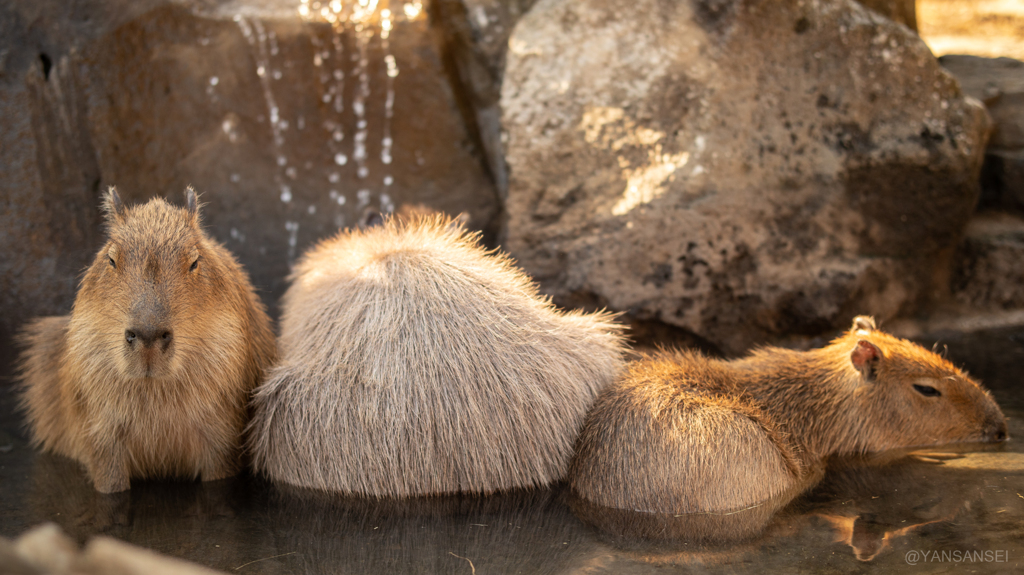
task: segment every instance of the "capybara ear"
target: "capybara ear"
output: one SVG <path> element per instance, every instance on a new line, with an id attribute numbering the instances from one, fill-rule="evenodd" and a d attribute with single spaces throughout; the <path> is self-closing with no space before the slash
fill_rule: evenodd
<path id="1" fill-rule="evenodd" d="M 876 324 L 873 318 L 869 316 L 862 315 L 854 318 L 852 329 L 856 331 L 870 332 L 877 330 Z"/>
<path id="2" fill-rule="evenodd" d="M 102 206 L 107 220 L 110 224 L 123 222 L 125 207 L 114 186 L 110 186 L 103 199 Z"/>
<path id="3" fill-rule="evenodd" d="M 367 208 L 359 219 L 358 227 L 361 229 L 367 229 L 384 225 L 385 215 L 373 208 Z"/>
<path id="4" fill-rule="evenodd" d="M 186 202 L 186 208 L 193 223 L 198 222 L 199 216 L 199 210 L 200 206 L 198 200 L 198 195 L 190 184 L 186 188 L 184 193 Z"/>
<path id="5" fill-rule="evenodd" d="M 875 377 L 876 366 L 879 360 L 882 356 L 881 350 L 872 343 L 866 340 L 859 340 L 851 355 L 851 361 L 856 369 L 860 371 L 866 381 L 873 381 Z"/>

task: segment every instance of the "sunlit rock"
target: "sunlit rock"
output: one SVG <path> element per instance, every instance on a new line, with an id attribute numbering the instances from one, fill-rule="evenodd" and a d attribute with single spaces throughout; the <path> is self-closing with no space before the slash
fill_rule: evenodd
<path id="1" fill-rule="evenodd" d="M 908 29 L 846 0 L 762 2 L 717 1 L 653 2 L 541 0 L 519 22 L 510 39 L 501 99 L 509 175 L 507 248 L 559 303 L 608 307 L 692 331 L 731 352 L 782 334 L 816 334 L 838 326 L 857 313 L 870 313 L 883 320 L 914 309 L 939 289 L 951 249 L 978 199 L 977 177 L 988 127 L 987 115 L 975 101 L 963 99 L 957 82 L 941 69 L 922 41 Z"/>

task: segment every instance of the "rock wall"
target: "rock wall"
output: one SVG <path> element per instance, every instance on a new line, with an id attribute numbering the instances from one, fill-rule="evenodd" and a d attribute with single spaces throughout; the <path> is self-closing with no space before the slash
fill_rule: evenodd
<path id="1" fill-rule="evenodd" d="M 290 264 L 309 244 L 357 221 L 366 208 L 390 211 L 401 204 L 418 204 L 455 213 L 468 212 L 471 226 L 495 233 L 501 206 L 473 128 L 468 127 L 447 67 L 443 36 L 420 1 L 385 3 L 360 13 L 360 4 L 348 3 L 340 13 L 299 12 L 300 1 L 266 0 L 259 2 L 152 0 L 141 2 L 90 0 L 66 9 L 66 2 L 50 1 L 0 4 L 0 152 L 5 160 L 0 165 L 0 233 L 5 249 L 0 252 L 0 332 L 13 333 L 28 316 L 68 313 L 79 273 L 102 243 L 99 192 L 114 184 L 129 203 L 160 195 L 180 204 L 184 187 L 190 184 L 203 194 L 205 226 L 239 257 L 272 310 L 284 288 Z"/>
<path id="2" fill-rule="evenodd" d="M 464 0 L 347 3 L 337 12 L 312 0 L 90 0 L 74 4 L 47 0 L 0 3 L 0 240 L 0 341 L 6 341 L 29 316 L 68 313 L 80 273 L 103 240 L 98 194 L 112 184 L 131 202 L 159 194 L 179 203 L 185 184 L 204 193 L 206 226 L 242 260 L 272 311 L 285 286 L 290 264 L 309 244 L 359 220 L 364 210 L 419 204 L 451 212 L 467 212 L 492 244 L 499 239 L 562 305 L 621 310 L 639 335 L 736 352 L 756 342 L 844 327 L 854 313 L 873 313 L 881 319 L 912 313 L 952 291 L 955 299 L 1003 308 L 1016 300 L 971 275 L 1014 265 L 1015 244 L 989 249 L 991 233 L 977 231 L 954 250 L 977 197 L 977 174 L 987 126 L 983 109 L 967 99 L 910 30 L 879 15 L 884 13 L 912 28 L 912 1 L 864 1 L 875 13 L 851 1 L 683 0 L 679 2 Z M 1016 178 L 1016 149 L 999 156 L 1001 182 Z M 1015 203 L 1012 187 L 1001 184 L 999 207 Z M 1014 102 L 1010 84 L 1000 88 L 1003 104 Z"/>
<path id="3" fill-rule="evenodd" d="M 883 320 L 912 311 L 947 288 L 951 252 L 978 198 L 977 178 L 988 129 L 988 117 L 977 102 L 963 97 L 956 81 L 939 66 L 921 40 L 910 31 L 850 1 L 688 1 L 679 3 L 541 0 L 519 22 L 510 40 L 501 99 L 509 175 L 507 248 L 557 301 L 566 305 L 602 306 L 684 328 L 732 353 L 785 334 L 814 334 L 840 327 L 855 313 L 870 313 Z"/>

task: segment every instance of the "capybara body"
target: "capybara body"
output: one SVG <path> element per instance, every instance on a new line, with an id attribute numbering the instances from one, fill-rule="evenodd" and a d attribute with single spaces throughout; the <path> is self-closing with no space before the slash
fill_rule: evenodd
<path id="1" fill-rule="evenodd" d="M 276 353 L 270 321 L 247 276 L 229 252 L 201 231 L 196 194 L 188 188 L 185 208 L 177 208 L 158 198 L 142 205 L 126 208 L 112 187 L 105 200 L 109 238 L 85 273 L 70 316 L 40 318 L 29 324 L 21 337 L 25 347 L 21 357 L 22 402 L 34 442 L 44 448 L 83 462 L 98 492 L 126 491 L 133 477 L 187 477 L 213 481 L 238 472 L 249 396 Z"/>
<path id="2" fill-rule="evenodd" d="M 451 219 L 439 215 L 402 220 L 391 218 L 367 230 L 346 230 L 310 249 L 296 266 L 282 304 L 281 359 L 255 394 L 249 440 L 255 468 L 276 481 L 308 488 L 381 497 L 468 492 L 482 493 L 546 484 L 564 477 L 580 425 L 598 392 L 615 378 L 623 366 L 621 330 L 608 314 L 562 313 L 538 295 L 534 284 L 505 257 L 482 249 L 475 234 L 468 233 Z"/>
<path id="3" fill-rule="evenodd" d="M 628 373 L 600 395 L 584 425 L 568 477 L 576 495 L 598 505 L 634 511 L 678 514 L 729 513 L 764 504 L 790 492 L 794 496 L 807 478 L 818 473 L 826 456 L 961 442 L 994 442 L 1006 439 L 1006 423 L 1000 408 L 983 388 L 939 355 L 875 329 L 873 320 L 864 316 L 856 318 L 853 329 L 823 348 L 802 352 L 776 348 L 761 349 L 744 358 L 732 361 L 716 360 L 691 351 L 661 352 L 634 363 Z"/>

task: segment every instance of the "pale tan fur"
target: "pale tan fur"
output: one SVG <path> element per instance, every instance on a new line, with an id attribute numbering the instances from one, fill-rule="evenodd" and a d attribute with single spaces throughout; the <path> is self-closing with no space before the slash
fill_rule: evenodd
<path id="1" fill-rule="evenodd" d="M 804 352 L 775 348 L 759 349 L 746 358 L 732 361 L 713 360 L 695 352 L 662 352 L 635 363 L 624 377 L 603 392 L 586 420 L 569 474 L 570 485 L 579 496 L 595 504 L 620 509 L 659 513 L 726 513 L 758 505 L 801 486 L 831 454 L 865 453 L 895 448 L 963 442 L 992 442 L 1006 439 L 1005 417 L 987 391 L 945 359 L 912 343 L 878 331 L 870 318 L 858 317 L 852 330 L 823 348 Z"/>
<path id="2" fill-rule="evenodd" d="M 80 461 L 85 465 L 97 491 L 106 492 L 128 490 L 130 478 L 177 476 L 210 480 L 231 476 L 240 468 L 241 434 L 246 420 L 249 395 L 276 354 L 269 320 L 246 275 L 230 253 L 201 230 L 194 192 L 187 190 L 188 208 L 177 208 L 158 198 L 140 206 L 124 207 L 112 188 L 107 197 L 109 239 L 85 273 L 70 316 L 40 318 L 27 326 L 21 338 L 26 347 L 21 357 L 22 401 L 35 444 Z M 151 327 L 165 332 L 166 342 L 143 345 L 138 341 L 128 342 L 126 333 Z"/>
<path id="3" fill-rule="evenodd" d="M 478 236 L 464 231 L 448 217 L 414 217 L 408 224 L 390 217 L 380 226 L 361 231 L 344 231 L 311 249 L 296 266 L 282 304 L 281 359 L 256 394 L 250 442 L 256 469 L 278 482 L 331 491 L 382 496 L 492 491 L 547 484 L 564 476 L 580 424 L 598 392 L 615 378 L 623 365 L 621 329 L 607 313 L 560 312 L 538 294 L 535 285 L 503 255 L 488 253 L 478 245 Z"/>

